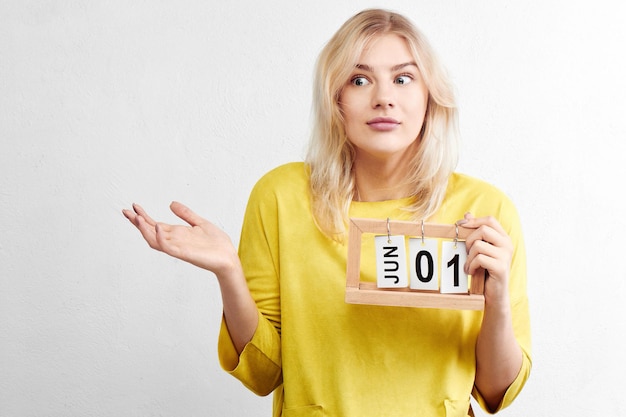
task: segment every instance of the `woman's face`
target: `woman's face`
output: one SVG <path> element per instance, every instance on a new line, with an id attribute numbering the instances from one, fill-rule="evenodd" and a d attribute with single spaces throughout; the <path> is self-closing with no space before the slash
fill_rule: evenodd
<path id="1" fill-rule="evenodd" d="M 418 144 L 417 138 L 422 128 L 428 100 L 428 92 L 417 66 L 405 40 L 395 34 L 386 34 L 373 39 L 363 52 L 340 96 L 340 107 L 344 116 L 346 135 L 355 148 L 357 159 L 365 157 L 380 159 L 387 159 L 405 155 L 409 152 L 414 153 Z"/>

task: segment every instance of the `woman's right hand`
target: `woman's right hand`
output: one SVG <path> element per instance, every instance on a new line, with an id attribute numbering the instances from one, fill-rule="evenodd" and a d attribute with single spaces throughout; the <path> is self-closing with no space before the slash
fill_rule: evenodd
<path id="1" fill-rule="evenodd" d="M 212 223 L 199 216 L 186 206 L 177 202 L 172 202 L 170 208 L 174 214 L 190 225 L 172 225 L 154 221 L 141 206 L 133 203 L 132 210 L 126 209 L 122 210 L 124 215 L 140 232 L 150 247 L 214 273 L 218 276 L 227 274 L 235 268 L 240 268 L 237 252 L 228 235 Z"/>

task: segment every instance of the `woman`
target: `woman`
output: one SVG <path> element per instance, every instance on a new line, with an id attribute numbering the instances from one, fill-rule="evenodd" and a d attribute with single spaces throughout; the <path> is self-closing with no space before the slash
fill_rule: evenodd
<path id="1" fill-rule="evenodd" d="M 366 10 L 349 19 L 327 44 L 318 59 L 314 94 L 315 124 L 306 163 L 289 163 L 268 173 L 253 187 L 242 228 L 239 255 L 225 233 L 181 204 L 172 202 L 171 210 L 191 226 L 175 226 L 155 222 L 137 205 L 123 212 L 153 248 L 216 273 L 225 309 L 218 343 L 221 366 L 260 396 L 274 392 L 274 416 L 410 416 L 471 416 L 470 395 L 474 396 L 484 409 L 493 412 L 508 406 L 521 390 L 530 372 L 530 339 L 524 247 L 516 208 L 501 192 L 484 182 L 453 172 L 457 160 L 456 129 L 457 114 L 452 89 L 427 42 L 405 17 L 385 10 Z M 485 274 L 485 309 L 480 312 L 345 304 L 346 226 L 349 217 L 358 217 L 454 223 L 473 230 L 466 242 L 468 254 L 465 270 L 470 275 Z M 361 263 L 361 280 L 375 280 L 375 267 L 369 258 Z"/>

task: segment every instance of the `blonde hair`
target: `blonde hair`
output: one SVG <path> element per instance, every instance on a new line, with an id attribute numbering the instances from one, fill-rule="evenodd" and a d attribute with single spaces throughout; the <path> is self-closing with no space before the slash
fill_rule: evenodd
<path id="1" fill-rule="evenodd" d="M 349 208 L 355 192 L 355 183 L 353 171 L 354 150 L 345 133 L 343 117 L 339 105 L 339 97 L 363 50 L 372 39 L 383 34 L 395 34 L 405 39 L 412 53 L 429 92 L 427 108 L 422 129 L 418 137 L 419 147 L 413 158 L 412 170 L 407 175 L 407 183 L 411 184 L 413 201 L 407 208 L 415 220 L 425 219 L 435 213 L 440 206 L 446 190 L 448 178 L 455 168 L 458 160 L 458 118 L 453 88 L 426 39 L 408 19 L 394 12 L 378 9 L 368 9 L 357 14 L 344 23 L 322 50 L 317 61 L 313 94 L 313 128 L 306 161 L 310 167 L 310 171 L 313 214 L 317 223 L 324 233 L 338 240 L 343 240 L 348 219 Z"/>

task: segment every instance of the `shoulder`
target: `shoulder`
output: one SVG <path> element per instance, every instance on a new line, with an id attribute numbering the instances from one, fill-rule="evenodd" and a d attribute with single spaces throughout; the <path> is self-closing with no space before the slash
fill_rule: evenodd
<path id="1" fill-rule="evenodd" d="M 477 217 L 491 215 L 497 217 L 502 221 L 510 217 L 517 217 L 517 212 L 513 202 L 503 191 L 496 186 L 486 181 L 464 174 L 455 172 L 450 176 L 446 193 L 444 200 L 444 204 L 450 209 L 456 208 L 460 211 L 471 212 Z"/>
<path id="2" fill-rule="evenodd" d="M 309 171 L 308 166 L 303 162 L 291 162 L 276 167 L 264 174 L 257 182 L 254 188 L 255 191 L 272 192 L 292 192 L 297 190 L 301 190 L 308 187 L 309 179 Z"/>
<path id="3" fill-rule="evenodd" d="M 274 168 L 263 175 L 257 182 L 253 188 L 250 197 L 250 201 L 255 202 L 263 202 L 266 204 L 277 201 L 289 201 L 295 199 L 304 199 L 308 201 L 307 195 L 309 194 L 309 170 L 308 165 L 302 162 L 291 162 Z"/>
<path id="4" fill-rule="evenodd" d="M 492 196 L 499 196 L 505 198 L 507 198 L 505 194 L 496 186 L 484 180 L 462 173 L 455 172 L 449 177 L 448 192 L 451 193 L 457 193 L 463 191 L 470 195 L 474 193 L 487 193 Z"/>
<path id="5" fill-rule="evenodd" d="M 303 162 L 290 162 L 274 168 L 263 175 L 259 180 L 257 184 L 270 185 L 275 185 L 290 184 L 294 182 L 308 181 L 309 173 L 308 165 Z"/>
<path id="6" fill-rule="evenodd" d="M 279 166 L 265 173 L 257 182 L 253 188 L 248 200 L 244 224 L 251 221 L 256 223 L 261 222 L 264 228 L 270 229 L 277 226 L 278 222 L 294 222 L 294 217 L 301 221 L 310 211 L 310 196 L 308 166 L 300 161 Z"/>

